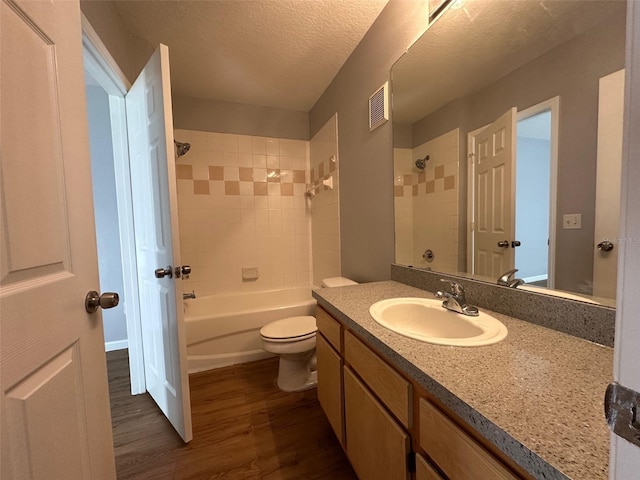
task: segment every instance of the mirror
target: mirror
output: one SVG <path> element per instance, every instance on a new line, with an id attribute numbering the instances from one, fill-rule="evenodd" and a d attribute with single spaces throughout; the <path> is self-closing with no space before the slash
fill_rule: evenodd
<path id="1" fill-rule="evenodd" d="M 504 272 L 518 268 L 518 272 L 504 281 L 514 287 L 517 278 L 527 283 L 516 287 L 615 307 L 618 230 L 618 215 L 623 106 L 626 3 L 622 1 L 521 0 L 511 1 L 455 0 L 392 67 L 396 263 L 447 273 L 463 274 L 495 283 Z"/>

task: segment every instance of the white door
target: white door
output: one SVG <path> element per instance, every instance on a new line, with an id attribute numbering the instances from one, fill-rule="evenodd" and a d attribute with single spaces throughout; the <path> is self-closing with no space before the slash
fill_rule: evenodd
<path id="1" fill-rule="evenodd" d="M 86 313 L 84 303 L 87 292 L 99 288 L 82 56 L 80 14 L 77 2 L 59 1 L 4 1 L 0 2 L 1 111 L 0 210 L 2 217 L 0 243 L 1 419 L 1 477 L 5 480 L 42 479 L 115 479 L 115 470 L 101 312 Z"/>
<path id="2" fill-rule="evenodd" d="M 161 44 L 152 56 L 126 96 L 127 124 L 129 143 L 134 225 L 138 263 L 138 279 L 146 387 L 150 394 L 185 442 L 192 440 L 190 399 L 186 357 L 186 344 L 181 282 L 173 270 L 181 265 L 177 211 L 177 191 L 176 187 L 168 48 Z M 167 275 L 156 279 L 155 270 L 167 268 Z"/>
<path id="3" fill-rule="evenodd" d="M 619 236 L 620 196 L 624 101 L 624 69 L 601 78 L 599 87 L 598 124 L 596 191 L 595 228 L 594 245 L 593 295 L 599 297 L 616 298 L 618 244 L 616 240 Z M 606 244 L 603 244 L 604 249 L 598 249 L 597 245 L 607 241 L 611 242 L 613 250 L 606 251 Z"/>
<path id="4" fill-rule="evenodd" d="M 475 136 L 474 179 L 475 187 L 474 194 L 475 200 L 474 211 L 475 215 L 474 242 L 474 273 L 486 277 L 497 278 L 506 271 L 514 268 L 514 252 L 511 241 L 515 241 L 515 212 L 514 189 L 515 177 L 514 173 L 516 118 L 517 108 L 512 108 Z"/>
<path id="5" fill-rule="evenodd" d="M 616 313 L 614 368 L 614 380 L 628 388 L 640 393 L 640 348 L 640 281 L 638 275 L 640 268 L 640 190 L 637 186 L 640 182 L 640 95 L 640 27 L 640 2 L 627 2 L 627 20 L 628 24 L 627 43 L 626 83 L 621 188 L 621 196 L 620 237 L 627 240 L 619 244 L 617 308 Z M 612 434 L 609 478 L 617 480 L 637 479 L 640 471 L 640 447 Z M 636 412 L 636 435 L 640 434 Z"/>

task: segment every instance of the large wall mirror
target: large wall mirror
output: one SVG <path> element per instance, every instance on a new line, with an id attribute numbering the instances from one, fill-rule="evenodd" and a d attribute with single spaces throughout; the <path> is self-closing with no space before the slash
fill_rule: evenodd
<path id="1" fill-rule="evenodd" d="M 518 288 L 615 306 L 617 254 L 620 241 L 618 230 L 623 111 L 626 1 L 519 0 L 515 1 L 455 0 L 392 68 L 396 263 L 448 273 L 461 273 L 494 283 L 509 270 L 519 271 L 505 282 Z"/>

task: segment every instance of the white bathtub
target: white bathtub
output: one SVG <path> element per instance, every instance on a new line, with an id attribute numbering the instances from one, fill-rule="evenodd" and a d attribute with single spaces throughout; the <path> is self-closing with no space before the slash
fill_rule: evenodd
<path id="1" fill-rule="evenodd" d="M 260 328 L 271 321 L 291 316 L 314 315 L 316 302 L 312 297 L 310 287 L 244 294 L 217 295 L 197 298 L 184 301 L 186 328 L 188 365 L 189 373 L 193 373 L 235 364 L 248 362 L 273 356 L 262 350 L 259 332 Z"/>

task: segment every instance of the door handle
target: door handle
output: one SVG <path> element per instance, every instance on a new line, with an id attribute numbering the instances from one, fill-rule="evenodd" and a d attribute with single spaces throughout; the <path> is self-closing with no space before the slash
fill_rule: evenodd
<path id="1" fill-rule="evenodd" d="M 614 246 L 614 244 L 610 241 L 606 240 L 601 242 L 597 245 L 598 250 L 606 252 L 613 250 Z"/>
<path id="2" fill-rule="evenodd" d="M 497 246 L 501 248 L 509 248 L 509 242 L 508 240 L 505 240 L 497 242 Z"/>
<path id="3" fill-rule="evenodd" d="M 88 313 L 93 313 L 100 307 L 104 309 L 107 309 L 115 307 L 119 304 L 119 295 L 114 292 L 106 292 L 100 295 L 97 291 L 89 291 L 85 298 L 85 308 Z"/>
<path id="4" fill-rule="evenodd" d="M 188 265 L 182 265 L 184 266 L 179 266 L 175 267 L 175 274 L 176 278 L 180 278 L 181 276 L 185 279 L 187 279 L 192 271 L 190 266 Z"/>
<path id="5" fill-rule="evenodd" d="M 512 248 L 515 248 L 521 246 L 521 242 L 519 241 L 512 241 L 511 244 Z"/>
<path id="6" fill-rule="evenodd" d="M 167 266 L 166 268 L 159 268 L 154 271 L 155 277 L 160 279 L 161 278 L 165 278 L 163 277 L 167 276 L 172 279 L 173 274 L 173 270 L 171 266 Z"/>

